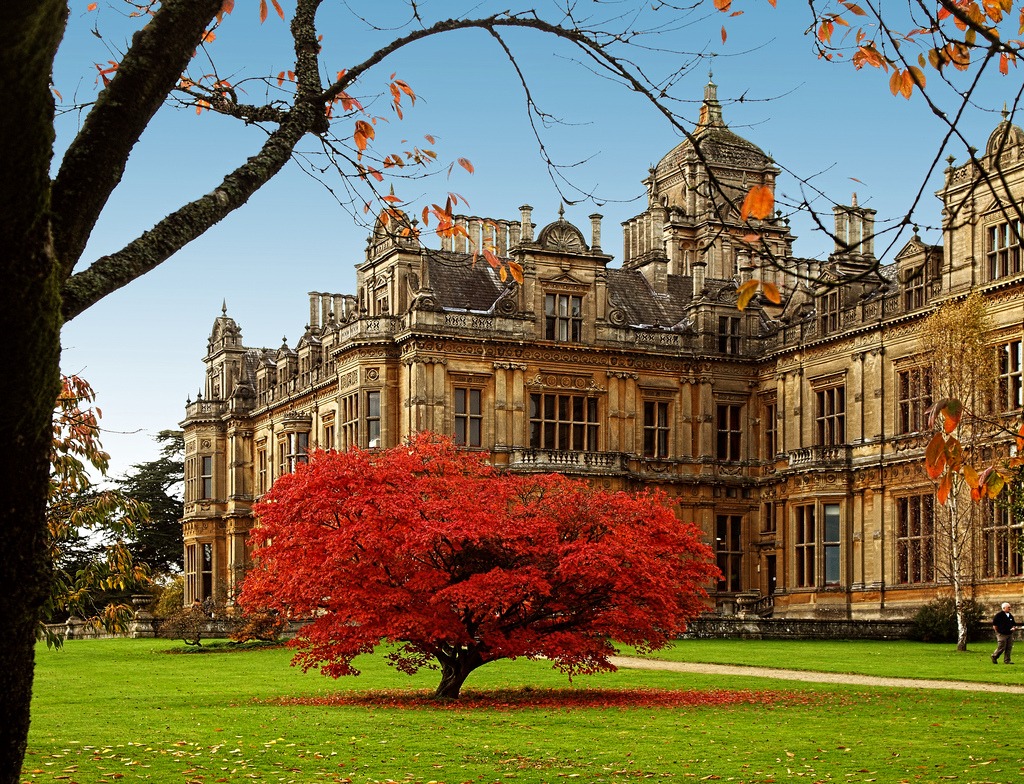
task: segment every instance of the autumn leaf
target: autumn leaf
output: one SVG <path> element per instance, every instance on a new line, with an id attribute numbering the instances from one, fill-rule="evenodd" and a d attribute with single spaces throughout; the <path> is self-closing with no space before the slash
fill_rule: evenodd
<path id="1" fill-rule="evenodd" d="M 474 166 L 468 159 L 464 158 L 458 158 L 457 163 L 469 173 L 474 173 Z"/>
<path id="2" fill-rule="evenodd" d="M 775 284 L 770 282 L 762 282 L 762 292 L 767 300 L 774 304 L 781 304 L 781 293 Z"/>
<path id="3" fill-rule="evenodd" d="M 757 291 L 759 284 L 757 280 L 749 280 L 740 285 L 737 290 L 737 299 L 736 306 L 741 311 L 745 309 Z"/>
<path id="4" fill-rule="evenodd" d="M 509 261 L 508 264 L 509 271 L 515 282 L 521 285 L 524 283 L 524 275 L 522 266 L 518 263 L 514 261 Z"/>
<path id="5" fill-rule="evenodd" d="M 727 32 L 725 27 L 724 24 L 721 28 L 721 39 L 723 43 L 725 43 L 727 39 Z"/>
<path id="6" fill-rule="evenodd" d="M 750 189 L 743 202 L 740 213 L 740 219 L 745 221 L 751 218 L 762 220 L 770 216 L 774 208 L 774 196 L 770 187 L 763 185 L 755 185 Z"/>
<path id="7" fill-rule="evenodd" d="M 946 402 L 940 410 L 944 420 L 943 425 L 943 429 L 946 434 L 953 432 L 959 424 L 963 413 L 963 406 L 960 401 L 951 399 Z"/>
<path id="8" fill-rule="evenodd" d="M 719 12 L 724 12 L 728 11 L 731 6 L 732 0 L 714 0 L 714 6 Z"/>
<path id="9" fill-rule="evenodd" d="M 944 437 L 941 433 L 936 432 L 933 435 L 926 448 L 925 455 L 925 467 L 929 477 L 936 480 L 942 473 L 946 465 L 946 441 Z"/>
<path id="10" fill-rule="evenodd" d="M 945 474 L 939 484 L 936 495 L 940 504 L 945 504 L 949 497 L 952 487 L 952 479 L 951 474 Z"/>

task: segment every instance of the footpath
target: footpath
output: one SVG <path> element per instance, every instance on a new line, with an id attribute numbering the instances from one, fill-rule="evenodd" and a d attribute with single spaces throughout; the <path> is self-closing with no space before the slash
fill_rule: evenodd
<path id="1" fill-rule="evenodd" d="M 620 656 L 609 659 L 617 667 L 625 669 L 659 670 L 676 672 L 765 678 L 820 683 L 832 683 L 901 688 L 940 689 L 962 691 L 993 692 L 1012 694 L 1024 694 L 1024 686 L 963 681 L 884 677 L 842 673 L 814 672 L 750 666 L 676 662 L 661 660 Z"/>

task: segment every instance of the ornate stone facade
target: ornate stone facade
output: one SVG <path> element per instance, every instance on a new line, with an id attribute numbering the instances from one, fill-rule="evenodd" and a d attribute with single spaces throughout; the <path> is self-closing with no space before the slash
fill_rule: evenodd
<path id="1" fill-rule="evenodd" d="M 713 84 L 708 85 L 695 138 L 672 149 L 648 174 L 648 209 L 625 223 L 622 267 L 601 249 L 601 215 L 590 215 L 590 237 L 560 216 L 536 233 L 530 206 L 522 207 L 518 221 L 459 217 L 470 239 L 445 240 L 439 249 L 424 248 L 394 225 L 377 224 L 357 273 L 356 295 L 311 292 L 308 325 L 296 347 L 250 349 L 226 309 L 215 321 L 207 349 L 205 394 L 186 409 L 186 602 L 211 596 L 231 600 L 247 567 L 252 503 L 315 449 L 386 448 L 423 429 L 451 435 L 511 471 L 560 471 L 608 488 L 660 487 L 679 502 L 682 517 L 701 525 L 724 573 L 713 594 L 721 612 L 773 610 L 777 618 L 903 618 L 945 589 L 940 575 L 927 565 L 931 487 L 923 470 L 922 411 L 930 393 L 919 372 L 918 324 L 942 301 L 978 289 L 989 299 L 993 343 L 1002 353 L 1000 415 L 1020 414 L 1024 291 L 1019 224 L 1005 205 L 1020 203 L 1024 189 L 1024 132 L 1004 120 L 977 161 L 948 168 L 942 191 L 944 245 L 930 247 L 915 236 L 880 274 L 858 275 L 873 268 L 873 211 L 853 205 L 835 208 L 836 251 L 825 261 L 794 257 L 788 221 L 776 216 L 758 224 L 762 236 L 754 247 L 736 206 L 751 185 L 773 185 L 779 170 L 765 153 L 727 129 Z M 978 600 L 991 603 L 1022 594 L 1024 566 L 1016 545 L 1021 523 L 982 509 L 971 588 Z M 470 264 L 471 248 L 485 246 L 523 267 L 524 282 L 503 281 L 487 264 Z M 783 291 L 781 307 L 757 297 L 743 312 L 736 308 L 738 286 L 753 275 Z M 990 177 L 998 160 L 1002 177 Z"/>

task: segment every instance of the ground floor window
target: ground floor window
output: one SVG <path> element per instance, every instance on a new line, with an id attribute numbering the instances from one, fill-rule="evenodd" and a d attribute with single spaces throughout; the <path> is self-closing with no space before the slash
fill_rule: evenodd
<path id="1" fill-rule="evenodd" d="M 1024 532 L 1024 520 L 1015 520 L 1009 509 L 990 505 L 985 511 L 982 526 L 983 554 L 983 573 L 985 577 L 1016 577 L 1024 574 L 1024 558 L 1020 549 Z"/>
<path id="2" fill-rule="evenodd" d="M 742 544 L 742 515 L 717 515 L 716 520 L 716 548 L 717 564 L 722 574 L 718 584 L 718 592 L 737 592 L 741 590 Z"/>
<path id="3" fill-rule="evenodd" d="M 933 495 L 928 493 L 897 498 L 896 565 L 895 582 L 903 584 L 930 583 L 935 581 L 934 521 Z"/>
<path id="4" fill-rule="evenodd" d="M 840 585 L 842 574 L 841 512 L 839 503 L 810 503 L 794 506 L 794 534 L 795 586 L 803 588 Z"/>

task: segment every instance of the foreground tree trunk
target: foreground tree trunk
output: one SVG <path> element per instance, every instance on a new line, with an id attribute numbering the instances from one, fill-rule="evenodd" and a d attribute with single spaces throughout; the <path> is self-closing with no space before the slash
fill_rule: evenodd
<path id="1" fill-rule="evenodd" d="M 434 654 L 441 665 L 442 673 L 441 680 L 434 695 L 435 699 L 458 699 L 463 685 L 469 674 L 484 663 L 483 657 L 477 650 L 453 649 L 452 651 Z"/>
<path id="2" fill-rule="evenodd" d="M 5 631 L 0 651 L 0 784 L 18 783 L 27 743 L 38 612 L 49 592 L 51 571 L 46 548 L 45 508 L 48 489 L 53 407 L 59 389 L 60 277 L 52 241 L 49 200 L 49 171 L 52 154 L 54 103 L 49 89 L 52 62 L 63 33 L 66 10 L 63 0 L 9 0 L 0 6 L 0 70 L 13 76 L 3 82 L 4 115 L 0 122 L 0 146 L 7 186 L 0 190 L 0 278 L 4 286 L 4 301 L 0 311 L 0 334 L 4 336 L 8 372 L 4 381 L 4 404 L 0 411 L 0 539 L 0 627 Z"/>

